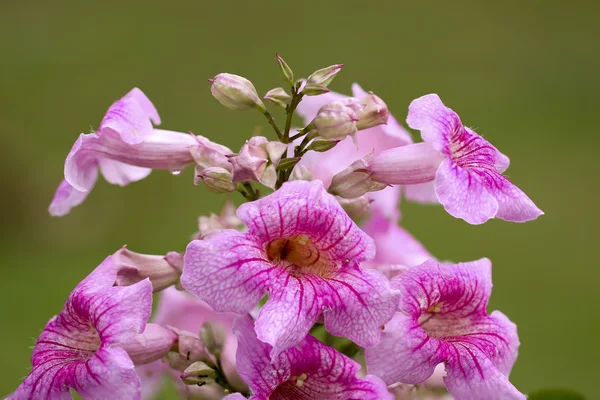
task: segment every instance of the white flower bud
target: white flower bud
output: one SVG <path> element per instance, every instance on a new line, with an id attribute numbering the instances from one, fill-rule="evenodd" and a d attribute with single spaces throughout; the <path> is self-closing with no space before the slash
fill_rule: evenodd
<path id="1" fill-rule="evenodd" d="M 247 79 L 237 75 L 225 73 L 220 73 L 208 82 L 212 82 L 211 91 L 214 97 L 223 105 L 232 110 L 241 111 L 253 108 L 257 108 L 263 113 L 267 110 L 259 97 L 253 84 Z"/>
<path id="2" fill-rule="evenodd" d="M 320 108 L 316 116 L 310 124 L 317 130 L 318 136 L 328 139 L 342 139 L 357 132 L 356 122 L 359 120 L 354 110 L 339 101 L 327 104 Z"/>

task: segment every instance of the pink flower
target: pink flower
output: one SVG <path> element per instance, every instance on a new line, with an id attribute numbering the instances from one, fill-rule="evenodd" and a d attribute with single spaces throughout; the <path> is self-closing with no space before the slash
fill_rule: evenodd
<path id="1" fill-rule="evenodd" d="M 434 261 L 428 261 L 394 278 L 392 284 L 402 292 L 399 311 L 385 327 L 380 344 L 365 353 L 369 372 L 380 377 L 388 384 L 398 382 L 414 384 L 421 383 L 431 376 L 439 363 L 445 362 L 447 375 L 443 380 L 451 394 L 458 399 L 486 399 L 493 400 L 526 399 L 508 380 L 508 375 L 517 357 L 519 343 L 516 327 L 505 315 L 496 310 L 488 316 L 486 309 L 492 286 L 491 275 L 491 263 L 487 258 L 477 261 L 453 265 L 440 264 Z"/>
<path id="2" fill-rule="evenodd" d="M 155 353 L 156 344 L 166 353 L 164 340 L 159 344 L 150 337 L 138 337 L 144 331 L 151 312 L 152 300 L 152 285 L 148 279 L 127 287 L 114 287 L 116 271 L 113 259 L 109 257 L 73 290 L 59 315 L 49 321 L 38 339 L 32 355 L 33 370 L 9 399 L 14 400 L 54 400 L 71 398 L 70 389 L 74 389 L 85 399 L 118 399 L 127 400 L 140 398 L 140 381 L 135 371 L 132 359 L 122 347 L 126 345 L 146 361 L 150 361 L 143 353 L 153 353 L 156 359 L 164 355 Z M 140 340 L 150 339 L 145 352 L 140 346 Z M 166 337 L 171 340 L 166 347 L 171 347 L 174 339 L 169 332 Z"/>
<path id="3" fill-rule="evenodd" d="M 124 186 L 131 182 L 140 180 L 149 175 L 152 169 L 166 169 L 175 172 L 194 162 L 189 148 L 199 143 L 193 135 L 176 132 L 153 129 L 151 121 L 160 124 L 160 119 L 153 105 L 139 89 L 135 88 L 109 108 L 96 133 L 81 134 L 73 146 L 65 161 L 64 179 L 59 186 L 49 209 L 50 215 L 61 216 L 67 214 L 71 208 L 81 203 L 94 186 L 98 176 L 98 168 L 109 183 Z"/>
<path id="4" fill-rule="evenodd" d="M 376 252 L 375 258 L 364 265 L 376 269 L 382 272 L 389 278 L 407 270 L 407 269 L 421 264 L 426 261 L 435 259 L 424 247 L 421 243 L 410 234 L 407 230 L 400 226 L 395 221 L 391 221 L 379 212 L 375 210 L 361 227 L 375 242 Z"/>
<path id="5" fill-rule="evenodd" d="M 335 147 L 324 154 L 313 152 L 309 152 L 303 156 L 298 168 L 302 166 L 306 167 L 314 179 L 321 179 L 326 187 L 329 187 L 333 176 L 345 169 L 348 165 L 349 161 L 364 157 L 371 152 L 377 154 L 385 150 L 408 145 L 414 143 L 408 131 L 401 126 L 394 117 L 390 114 L 387 120 L 387 124 L 378 125 L 368 129 L 358 131 L 353 138 L 348 137 L 340 142 Z M 304 119 L 306 124 L 310 123 L 317 114 L 318 110 L 324 105 L 336 101 L 348 100 L 348 96 L 331 92 L 322 95 L 304 98 L 297 107 L 297 111 Z M 373 200 L 372 209 L 381 209 L 388 218 L 398 220 L 398 204 L 400 197 L 400 188 L 392 187 L 380 191 L 367 194 Z M 356 83 L 351 86 L 354 97 L 361 98 L 370 95 Z M 407 198 L 412 199 L 413 189 L 405 193 Z M 424 197 L 417 193 L 417 198 Z"/>
<path id="6" fill-rule="evenodd" d="M 249 385 L 253 393 L 252 400 L 284 400 L 288 399 L 303 400 L 320 399 L 341 400 L 350 399 L 373 400 L 394 400 L 385 385 L 378 377 L 369 375 L 361 379 L 357 378 L 357 373 L 360 368 L 359 364 L 335 350 L 323 344 L 310 335 L 306 337 L 295 346 L 283 352 L 272 360 L 269 356 L 272 347 L 257 338 L 251 319 L 247 317 L 241 317 L 236 322 L 234 328 L 240 344 L 237 351 L 238 369 L 242 377 Z M 242 395 L 231 395 L 228 399 L 244 399 Z"/>
<path id="7" fill-rule="evenodd" d="M 409 127 L 420 130 L 425 143 L 388 150 L 368 160 L 370 171 L 374 180 L 381 183 L 392 184 L 410 184 L 435 180 L 435 191 L 439 200 L 450 214 L 473 224 L 481 224 L 493 217 L 515 222 L 523 222 L 535 219 L 543 213 L 523 192 L 501 175 L 509 167 L 509 159 L 492 145 L 472 130 L 464 126 L 456 113 L 445 106 L 437 95 L 431 94 L 417 99 L 411 103 L 407 120 Z"/>
<path id="8" fill-rule="evenodd" d="M 325 191 L 320 181 L 296 181 L 283 184 L 281 189 L 266 197 L 238 207 L 237 215 L 249 227 L 246 233 L 230 230 L 221 231 L 205 239 L 192 241 L 186 251 L 181 284 L 189 291 L 199 296 L 219 312 L 248 313 L 267 292 L 270 298 L 262 308 L 256 322 L 256 328 L 259 339 L 273 346 L 272 355 L 276 356 L 284 350 L 299 343 L 322 313 L 327 331 L 338 336 L 345 336 L 362 346 L 374 346 L 379 340 L 381 326 L 392 316 L 397 304 L 398 294 L 391 289 L 386 278 L 379 271 L 360 269 L 359 263 L 372 259 L 374 252 L 374 242 L 354 224 L 335 199 Z"/>
<path id="9" fill-rule="evenodd" d="M 245 389 L 245 385 L 237 373 L 235 366 L 235 354 L 237 347 L 237 339 L 231 331 L 235 314 L 214 312 L 210 306 L 201 300 L 187 293 L 171 287 L 161 292 L 159 303 L 153 320 L 154 324 L 176 328 L 180 333 L 188 332 L 190 336 L 196 336 L 205 322 L 209 323 L 225 334 L 224 338 L 220 338 L 223 342 L 223 350 L 221 356 L 222 363 L 229 382 L 241 390 Z M 165 362 L 160 360 L 153 363 L 135 368 L 142 380 L 143 399 L 154 398 L 159 391 L 162 378 L 167 374 L 177 383 L 179 390 L 191 397 L 196 396 L 204 398 L 216 393 L 222 396 L 223 390 L 216 385 L 208 385 L 201 387 L 192 387 L 184 385 L 180 378 L 181 372 L 170 368 Z"/>

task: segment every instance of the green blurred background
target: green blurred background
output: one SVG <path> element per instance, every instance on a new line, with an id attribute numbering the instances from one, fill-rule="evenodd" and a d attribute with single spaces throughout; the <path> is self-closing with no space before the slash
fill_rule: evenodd
<path id="1" fill-rule="evenodd" d="M 543 387 L 567 387 L 579 390 L 591 398 L 598 396 L 598 338 L 600 334 L 598 247 L 598 113 L 600 85 L 599 23 L 600 3 L 591 1 L 413 2 L 342 1 L 253 2 L 217 1 L 5 1 L 0 2 L 0 179 L 1 183 L 0 300 L 0 395 L 13 391 L 27 372 L 32 344 L 48 319 L 59 311 L 70 290 L 106 256 L 125 244 L 135 251 L 158 254 L 184 249 L 190 234 L 196 230 L 196 216 L 219 209 L 220 197 L 192 184 L 192 168 L 175 178 L 165 171 L 154 172 L 149 178 L 121 189 L 100 180 L 87 200 L 64 218 L 51 218 L 46 211 L 62 173 L 64 159 L 78 134 L 98 125 L 108 106 L 134 86 L 142 88 L 158 108 L 165 128 L 201 134 L 237 150 L 244 139 L 261 127 L 270 134 L 262 117 L 255 112 L 238 113 L 225 109 L 211 96 L 207 79 L 220 72 L 238 73 L 252 80 L 261 93 L 282 84 L 274 55 L 279 51 L 300 77 L 332 63 L 346 63 L 330 88 L 347 93 L 354 80 L 383 97 L 398 120 L 404 121 L 410 100 L 434 91 L 469 124 L 512 158 L 509 176 L 547 213 L 537 221 L 522 225 L 496 221 L 473 227 L 444 213 L 443 208 L 403 204 L 404 223 L 437 257 L 461 262 L 487 256 L 494 262 L 494 290 L 490 309 L 500 309 L 518 324 L 522 346 L 511 380 L 524 392 Z"/>

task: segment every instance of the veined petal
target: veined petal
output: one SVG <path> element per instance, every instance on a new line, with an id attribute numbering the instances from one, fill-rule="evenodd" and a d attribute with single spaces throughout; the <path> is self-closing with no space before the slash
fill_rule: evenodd
<path id="1" fill-rule="evenodd" d="M 480 170 L 463 168 L 446 159 L 441 165 L 436 175 L 436 192 L 439 199 L 449 213 L 457 218 L 461 218 L 472 224 L 481 224 L 494 217 L 515 222 L 525 222 L 535 219 L 543 213 L 529 198 L 526 194 L 501 175 L 495 171 L 487 169 Z"/>
<path id="2" fill-rule="evenodd" d="M 83 192 L 76 189 L 70 185 L 67 181 L 63 179 L 57 189 L 48 210 L 52 216 L 63 216 L 69 213 L 72 208 L 82 203 L 90 192 Z M 92 187 L 95 183 L 95 180 L 92 184 Z"/>
<path id="3" fill-rule="evenodd" d="M 125 143 L 134 144 L 143 142 L 148 136 L 152 135 L 153 126 L 151 120 L 156 124 L 160 124 L 160 118 L 154 106 L 140 89 L 134 88 L 122 98 L 110 106 L 99 127 L 98 131 L 102 133 L 109 131 L 117 133 Z"/>
<path id="4" fill-rule="evenodd" d="M 265 293 L 266 288 L 265 283 L 268 277 L 268 271 L 272 268 L 265 258 L 264 250 L 244 234 L 234 230 L 223 230 L 211 236 L 209 240 L 194 240 L 187 246 L 184 262 L 184 269 L 181 278 L 182 286 L 206 302 L 218 312 L 234 312 L 242 314 L 251 310 Z"/>
<path id="5" fill-rule="evenodd" d="M 323 301 L 321 297 L 331 295 L 324 290 L 322 280 L 317 277 L 307 276 L 300 278 L 289 274 L 285 274 L 281 271 L 276 283 L 271 283 L 271 289 L 269 295 L 269 299 L 261 309 L 256 322 L 256 334 L 260 340 L 272 346 L 271 357 L 276 357 L 284 350 L 299 343 L 309 332 L 323 310 Z"/>
<path id="6" fill-rule="evenodd" d="M 133 364 L 124 350 L 119 348 L 102 347 L 89 361 L 74 368 L 69 377 L 68 384 L 72 387 L 86 400 L 103 400 L 110 399 L 137 400 L 141 398 L 140 379 L 136 373 Z"/>
<path id="7" fill-rule="evenodd" d="M 112 344 L 127 340 L 136 334 L 143 332 L 152 310 L 152 285 L 149 278 L 130 286 L 108 288 L 96 294 L 90 301 L 89 305 L 91 312 L 89 316 L 91 323 L 98 332 L 104 343 Z"/>
<path id="8" fill-rule="evenodd" d="M 400 382 L 410 384 L 417 384 L 422 382 L 432 375 L 437 365 L 444 360 L 447 356 L 445 343 L 435 338 L 430 338 L 424 330 L 420 328 L 418 321 L 402 313 L 396 313 L 390 322 L 386 324 L 381 336 L 381 341 L 376 347 L 365 349 L 365 354 L 368 372 L 379 377 L 388 385 Z"/>
<path id="9" fill-rule="evenodd" d="M 457 218 L 460 218 L 471 224 L 481 224 L 494 217 L 498 212 L 499 207 L 498 203 L 487 188 L 482 181 L 482 177 L 458 166 L 450 160 L 445 160 L 440 166 L 436 174 L 436 193 L 441 203 L 449 214 Z"/>
<path id="10" fill-rule="evenodd" d="M 294 181 L 285 183 L 282 188 L 269 196 L 259 200 L 241 205 L 238 209 L 237 215 L 249 228 L 248 234 L 257 238 L 260 243 L 268 243 L 275 239 L 295 237 L 299 235 L 307 235 L 310 242 L 322 251 L 327 252 L 331 259 L 340 260 L 349 259 L 357 263 L 371 259 L 374 255 L 374 245 L 371 239 L 358 228 L 354 222 L 350 219 L 334 197 L 327 193 L 320 181 Z"/>
<path id="11" fill-rule="evenodd" d="M 293 398 L 298 400 L 320 398 L 344 400 L 358 398 L 368 400 L 391 400 L 392 396 L 388 393 L 384 383 L 378 377 L 370 376 L 360 380 L 356 376 L 360 366 L 354 361 L 316 340 L 312 336 L 308 336 L 296 346 L 283 352 L 272 361 L 270 357 L 271 347 L 257 339 L 252 322 L 247 316 L 237 320 L 234 329 L 241 343 L 238 349 L 238 370 L 255 394 L 254 399 L 284 400 Z"/>
<path id="12" fill-rule="evenodd" d="M 375 345 L 380 341 L 381 328 L 393 315 L 399 301 L 400 293 L 391 289 L 389 282 L 381 272 L 373 270 L 353 269 L 348 268 L 340 272 L 337 277 L 328 280 L 332 293 L 329 294 L 331 303 L 324 313 L 325 325 L 326 329 L 334 335 L 347 337 L 362 347 L 370 347 Z"/>
<path id="13" fill-rule="evenodd" d="M 451 347 L 450 358 L 447 364 L 447 375 L 444 379 L 446 386 L 452 395 L 457 399 L 472 400 L 486 399 L 493 400 L 526 400 L 526 396 L 515 388 L 509 381 L 507 376 L 501 373 L 486 355 L 475 345 L 468 343 L 458 343 Z"/>

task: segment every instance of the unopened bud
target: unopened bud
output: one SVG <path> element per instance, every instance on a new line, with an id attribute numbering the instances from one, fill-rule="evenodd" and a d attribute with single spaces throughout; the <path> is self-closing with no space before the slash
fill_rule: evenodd
<path id="1" fill-rule="evenodd" d="M 183 267 L 181 260 L 177 257 L 178 253 L 170 253 L 166 256 L 141 254 L 131 251 L 124 246 L 112 255 L 117 267 L 117 276 L 115 285 L 120 286 L 128 286 L 149 278 L 153 286 L 153 291 L 158 292 L 174 284 L 178 283 Z"/>
<path id="2" fill-rule="evenodd" d="M 311 83 L 312 84 L 318 84 L 327 87 L 342 68 L 344 64 L 336 64 L 316 71 L 307 78 L 307 84 Z"/>
<path id="3" fill-rule="evenodd" d="M 277 165 L 279 161 L 283 155 L 287 151 L 288 145 L 284 143 L 276 141 L 272 141 L 265 144 L 265 149 L 272 164 Z"/>
<path id="4" fill-rule="evenodd" d="M 310 181 L 312 180 L 312 177 L 308 169 L 305 165 L 296 165 L 290 177 L 290 180 L 297 181 L 299 180 Z"/>
<path id="5" fill-rule="evenodd" d="M 232 169 L 227 157 L 227 156 L 234 154 L 231 150 L 223 146 L 213 143 L 207 140 L 201 142 L 196 146 L 190 147 L 190 152 L 197 165 L 203 169 L 214 167 L 219 167 L 227 169 Z"/>
<path id="6" fill-rule="evenodd" d="M 226 169 L 219 167 L 212 167 L 199 171 L 197 166 L 196 171 L 196 175 L 195 184 L 198 185 L 199 181 L 202 181 L 208 189 L 216 193 L 224 193 L 234 191 L 235 187 L 232 180 L 233 174 Z"/>
<path id="7" fill-rule="evenodd" d="M 220 73 L 208 82 L 212 82 L 211 91 L 214 97 L 223 105 L 232 110 L 241 111 L 253 108 L 257 108 L 263 113 L 267 110 L 259 97 L 253 84 L 245 78 L 237 75 L 226 73 Z"/>
<path id="8" fill-rule="evenodd" d="M 325 105 L 319 109 L 317 115 L 313 120 L 311 124 L 317 130 L 318 136 L 328 139 L 342 139 L 357 132 L 356 124 L 358 120 L 356 113 L 350 108 L 339 102 L 334 102 Z"/>
<path id="9" fill-rule="evenodd" d="M 202 326 L 200 330 L 200 337 L 203 341 L 204 345 L 209 353 L 214 354 L 218 351 L 222 350 L 227 333 L 225 329 L 221 324 L 217 323 L 205 322 Z"/>
<path id="10" fill-rule="evenodd" d="M 359 115 L 359 120 L 357 123 L 358 130 L 366 129 L 375 126 L 387 123 L 389 116 L 389 111 L 387 106 L 381 98 L 372 93 L 371 93 L 360 101 L 365 107 L 363 111 Z"/>
<path id="11" fill-rule="evenodd" d="M 125 342 L 120 343 L 117 345 L 125 350 L 135 365 L 142 365 L 150 363 L 163 358 L 171 349 L 177 341 L 177 334 L 171 330 L 159 325 L 150 323 L 146 325 L 144 332 L 136 335 Z"/>
<path id="12" fill-rule="evenodd" d="M 267 140 L 263 137 L 253 137 L 243 145 L 238 154 L 233 156 L 229 159 L 233 167 L 233 182 L 252 181 L 259 181 L 264 171 L 265 171 L 268 160 L 268 154 L 262 145 L 266 144 Z"/>
<path id="13" fill-rule="evenodd" d="M 287 83 L 291 85 L 292 87 L 294 84 L 294 75 L 292 70 L 289 66 L 278 53 L 276 53 L 276 57 L 278 62 L 283 76 Z"/>
<path id="14" fill-rule="evenodd" d="M 376 191 L 384 189 L 387 185 L 376 182 L 372 179 L 372 174 L 368 171 L 368 167 L 364 158 L 356 161 L 350 166 L 333 177 L 331 184 L 328 190 L 330 193 L 347 199 L 359 197 L 370 191 Z"/>
<path id="15" fill-rule="evenodd" d="M 290 157 L 292 158 L 287 158 L 283 159 L 279 162 L 277 166 L 277 170 L 287 170 L 294 167 L 301 159 L 300 157 Z"/>
<path id="16" fill-rule="evenodd" d="M 331 149 L 337 145 L 340 141 L 341 140 L 335 139 L 317 139 L 313 141 L 312 141 L 310 145 L 306 148 L 306 150 L 310 150 L 318 152 L 325 152 Z"/>
<path id="17" fill-rule="evenodd" d="M 330 90 L 325 86 L 320 84 L 312 83 L 307 83 L 302 90 L 302 93 L 307 96 L 314 96 L 324 94 L 330 92 Z"/>
<path id="18" fill-rule="evenodd" d="M 287 105 L 290 104 L 292 97 L 287 93 L 286 93 L 284 89 L 280 87 L 269 90 L 264 97 L 264 99 L 274 104 L 283 108 L 286 108 Z"/>
<path id="19" fill-rule="evenodd" d="M 184 371 L 181 375 L 181 378 L 184 383 L 188 385 L 197 385 L 202 386 L 206 384 L 213 383 L 217 377 L 216 371 L 211 368 L 203 362 L 199 361 L 193 363 L 187 368 Z"/>
<path id="20" fill-rule="evenodd" d="M 366 215 L 370 210 L 371 199 L 369 199 L 367 195 L 363 195 L 355 198 L 344 198 L 336 195 L 336 198 L 342 207 L 351 218 L 356 220 Z"/>

